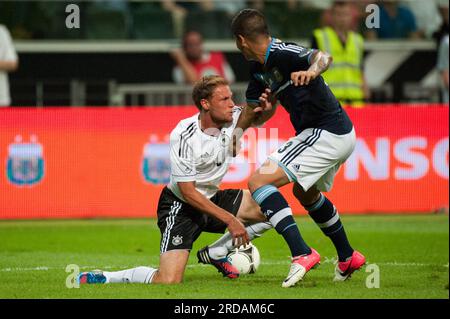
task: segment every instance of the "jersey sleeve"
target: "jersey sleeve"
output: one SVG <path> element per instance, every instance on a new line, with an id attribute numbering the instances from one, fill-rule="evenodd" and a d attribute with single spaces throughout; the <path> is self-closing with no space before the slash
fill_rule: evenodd
<path id="1" fill-rule="evenodd" d="M 313 53 L 318 50 L 297 46 L 296 45 L 296 49 L 289 50 L 283 51 L 284 56 L 289 63 L 291 71 L 302 71 L 307 70 L 310 66 Z"/>
<path id="2" fill-rule="evenodd" d="M 192 139 L 188 139 L 189 135 L 189 130 L 182 131 L 174 130 L 170 136 L 170 156 L 171 170 L 172 180 L 175 182 L 181 182 L 196 181 L 196 170 L 193 151 L 193 147 L 191 143 Z"/>

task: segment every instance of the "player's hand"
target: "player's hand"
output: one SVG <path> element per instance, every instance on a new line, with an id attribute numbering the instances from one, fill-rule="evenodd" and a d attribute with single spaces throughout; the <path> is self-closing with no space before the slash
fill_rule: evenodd
<path id="1" fill-rule="evenodd" d="M 265 111 L 269 111 L 272 110 L 274 104 L 276 103 L 276 99 L 271 95 L 271 90 L 267 88 L 266 88 L 259 98 L 260 104 L 258 107 L 254 108 L 253 112 L 257 113 Z"/>
<path id="2" fill-rule="evenodd" d="M 318 75 L 315 71 L 299 71 L 297 72 L 292 72 L 291 75 L 291 79 L 294 85 L 294 86 L 303 85 L 307 85 L 311 82 L 310 81 L 315 79 Z"/>
<path id="3" fill-rule="evenodd" d="M 233 216 L 233 217 L 228 224 L 227 227 L 233 239 L 233 246 L 238 247 L 242 245 L 246 246 L 249 242 L 249 237 L 244 225 L 237 218 Z"/>

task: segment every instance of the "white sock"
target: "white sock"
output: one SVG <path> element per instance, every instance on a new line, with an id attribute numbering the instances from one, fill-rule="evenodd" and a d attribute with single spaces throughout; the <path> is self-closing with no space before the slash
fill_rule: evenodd
<path id="1" fill-rule="evenodd" d="M 143 266 L 134 268 L 120 271 L 110 272 L 102 272 L 106 278 L 106 283 L 151 283 L 153 277 L 157 270 L 157 269 L 149 267 L 144 267 Z"/>
<path id="2" fill-rule="evenodd" d="M 223 258 L 231 251 L 235 248 L 232 242 L 232 238 L 229 232 L 224 234 L 224 235 L 211 245 L 209 247 L 209 255 L 214 259 L 219 259 Z M 250 240 L 260 237 L 265 232 L 273 227 L 270 222 L 261 222 L 259 223 L 253 224 L 246 227 L 247 232 Z"/>

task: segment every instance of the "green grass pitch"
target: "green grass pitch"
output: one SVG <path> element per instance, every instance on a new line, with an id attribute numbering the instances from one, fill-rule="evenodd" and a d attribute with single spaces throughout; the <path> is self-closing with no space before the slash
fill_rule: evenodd
<path id="1" fill-rule="evenodd" d="M 233 299 L 245 298 L 256 299 L 366 298 L 449 298 L 449 220 L 447 215 L 396 215 L 390 216 L 384 215 L 353 216 L 343 215 L 342 219 L 353 246 L 365 254 L 369 264 L 375 264 L 379 267 L 380 288 L 366 288 L 366 283 L 374 273 L 363 270 L 357 271 L 349 281 L 337 283 L 332 281 L 333 275 L 335 251 L 331 243 L 308 217 L 300 217 L 296 219 L 305 240 L 322 255 L 322 264 L 307 274 L 303 281 L 293 288 L 282 288 L 281 283 L 289 271 L 289 251 L 282 238 L 272 229 L 253 243 L 259 248 L 262 262 L 257 273 L 232 280 L 222 277 L 212 266 L 197 264 L 195 251 L 218 238 L 218 234 L 202 234 L 195 244 L 188 263 L 183 284 L 170 286 L 133 284 L 83 285 L 78 289 L 66 287 L 66 265 L 77 264 L 83 271 L 93 269 L 116 270 L 143 265 L 158 266 L 160 236 L 155 219 L 111 220 L 107 219 L 87 220 L 0 221 L 0 298 L 150 298 L 161 299 L 196 298 Z"/>

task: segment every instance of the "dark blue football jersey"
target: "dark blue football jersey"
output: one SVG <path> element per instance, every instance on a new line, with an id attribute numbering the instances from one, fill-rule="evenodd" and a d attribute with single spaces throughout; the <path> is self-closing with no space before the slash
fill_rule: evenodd
<path id="1" fill-rule="evenodd" d="M 289 112 L 291 122 L 296 131 L 296 135 L 307 128 L 320 128 L 339 135 L 350 133 L 353 126 L 350 119 L 321 76 L 319 76 L 306 85 L 296 87 L 291 82 L 290 77 L 292 72 L 306 70 L 310 67 L 310 60 L 314 50 L 301 47 L 294 43 L 282 42 L 277 39 L 273 39 L 266 53 L 264 65 L 252 60 L 250 68 L 251 78 L 246 93 L 247 103 L 259 103 L 259 98 L 266 88 L 270 88 L 276 95 L 282 106 Z"/>

